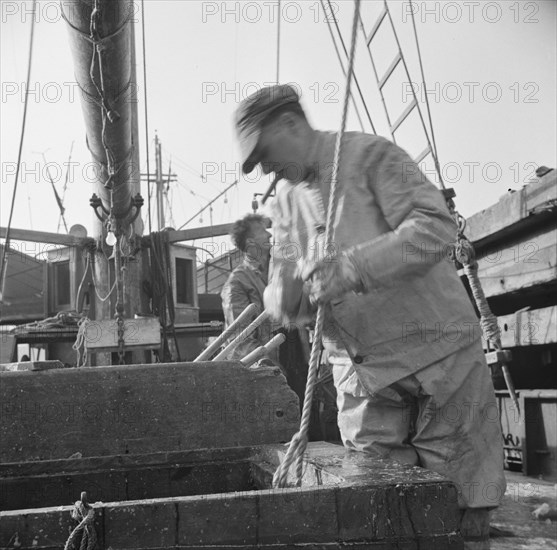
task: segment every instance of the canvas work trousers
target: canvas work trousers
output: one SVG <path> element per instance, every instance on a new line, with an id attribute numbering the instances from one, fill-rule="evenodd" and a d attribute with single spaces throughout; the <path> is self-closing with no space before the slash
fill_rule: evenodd
<path id="1" fill-rule="evenodd" d="M 347 366 L 334 365 L 333 370 L 337 387 L 338 423 L 344 445 L 353 450 L 376 453 L 403 463 L 421 466 L 438 473 L 454 483 L 458 493 L 459 508 L 492 508 L 498 506 L 505 492 L 506 484 L 503 471 L 503 444 L 498 410 L 490 374 L 482 349 L 478 342 L 474 343 L 372 395 L 360 385 L 343 385 L 341 381 L 355 378 L 347 375 Z"/>

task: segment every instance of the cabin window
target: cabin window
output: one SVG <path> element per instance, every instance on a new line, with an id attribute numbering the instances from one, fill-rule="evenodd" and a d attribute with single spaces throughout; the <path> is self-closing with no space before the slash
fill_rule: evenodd
<path id="1" fill-rule="evenodd" d="M 179 304 L 184 304 L 193 305 L 193 260 L 182 258 L 175 258 L 176 278 L 176 302 Z"/>
<path id="2" fill-rule="evenodd" d="M 54 264 L 56 292 L 56 304 L 57 306 L 70 304 L 70 266 L 69 262 L 58 262 Z"/>

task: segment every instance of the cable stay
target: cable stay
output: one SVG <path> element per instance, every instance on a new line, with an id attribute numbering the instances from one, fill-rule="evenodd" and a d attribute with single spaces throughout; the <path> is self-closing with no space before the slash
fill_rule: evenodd
<path id="1" fill-rule="evenodd" d="M 64 225 L 67 234 L 69 232 L 68 227 L 65 218 L 65 209 L 63 205 L 63 200 L 60 196 L 54 182 L 54 180 L 50 171 L 50 168 L 46 158 L 46 151 L 38 153 L 42 156 L 45 167 L 46 166 L 48 178 L 50 182 L 55 198 L 57 204 L 60 211 L 60 217 Z M 67 178 L 67 172 L 66 175 Z"/>
<path id="2" fill-rule="evenodd" d="M 238 180 L 236 180 L 225 189 L 221 192 L 206 205 L 197 212 L 181 226 L 178 229 L 178 231 L 182 229 L 187 225 L 192 222 L 195 218 L 208 208 L 222 196 L 226 194 L 227 191 L 238 184 Z"/>
<path id="3" fill-rule="evenodd" d="M 281 32 L 281 0 L 277 0 L 278 9 L 277 10 L 278 15 L 277 20 L 277 36 L 276 57 L 276 84 L 278 85 L 280 82 L 280 54 Z"/>
<path id="4" fill-rule="evenodd" d="M 0 303 L 3 299 L 5 286 L 5 277 L 7 270 L 7 266 L 8 258 L 7 253 L 10 248 L 10 232 L 14 209 L 19 177 L 26 124 L 28 108 L 29 88 L 32 64 L 35 23 L 35 16 L 37 0 L 33 0 L 31 14 L 32 15 L 31 22 L 29 50 L 24 103 L 22 124 L 19 144 L 17 164 L 9 216 L 8 223 L 6 229 L 5 241 L 2 253 L 2 261 L 0 265 Z"/>
<path id="5" fill-rule="evenodd" d="M 438 163 L 436 149 L 432 144 L 429 133 L 412 81 L 407 63 L 403 53 L 396 28 L 394 24 L 387 0 L 383 0 L 383 6 L 381 11 L 370 31 L 366 32 L 363 21 L 360 15 L 360 29 L 365 40 L 372 67 L 389 127 L 389 131 L 393 142 L 397 144 L 397 137 L 396 133 L 402 126 L 412 112 L 416 109 L 418 113 L 427 142 L 427 146 L 413 159 L 418 164 L 431 154 L 435 164 L 441 186 L 444 190 L 444 185 Z M 389 112 L 384 95 L 384 88 L 401 62 L 412 91 L 412 101 L 395 120 Z M 394 57 L 383 74 L 379 76 L 372 50 L 373 42 L 382 26 L 388 20 L 396 44 L 397 50 Z M 420 64 L 423 68 L 420 55 Z M 431 114 L 428 119 L 431 121 Z"/>
<path id="6" fill-rule="evenodd" d="M 329 32 L 332 40 L 333 44 L 342 72 L 345 77 L 347 76 L 346 69 L 343 61 L 337 44 L 336 39 L 332 30 L 330 22 L 326 15 L 326 11 L 325 6 L 323 0 L 320 0 L 322 8 L 325 14 L 325 19 L 327 23 Z M 350 92 L 350 97 L 352 101 L 353 107 L 361 127 L 362 131 L 365 131 L 365 127 L 356 102 L 352 92 Z M 365 102 L 360 90 L 360 97 L 365 104 Z M 334 11 L 333 16 L 334 18 Z M 373 123 L 372 128 L 373 130 Z"/>
<path id="7" fill-rule="evenodd" d="M 62 206 L 65 201 L 65 196 L 69 180 L 69 171 L 70 167 L 73 148 L 75 141 L 72 141 L 70 148 L 70 152 L 68 158 L 64 184 L 63 187 L 61 200 Z M 63 217 L 62 212 L 59 217 L 58 225 L 57 230 L 59 233 L 61 221 L 63 221 Z"/>
<path id="8" fill-rule="evenodd" d="M 357 77 L 354 70 L 353 78 L 369 122 L 373 133 L 377 133 L 374 125 L 365 99 Z M 327 0 L 330 12 L 347 61 L 349 57 L 349 53 L 346 47 L 333 7 L 330 0 Z M 325 14 L 325 19 L 327 23 L 337 54 L 343 70 L 343 73 L 346 77 L 346 72 L 343 65 L 332 31 L 330 22 L 326 12 L 323 0 L 321 0 L 322 8 Z M 359 112 L 357 112 L 359 118 L 360 117 Z M 362 124 L 362 132 L 364 130 Z M 352 97 L 352 92 L 350 92 Z"/>

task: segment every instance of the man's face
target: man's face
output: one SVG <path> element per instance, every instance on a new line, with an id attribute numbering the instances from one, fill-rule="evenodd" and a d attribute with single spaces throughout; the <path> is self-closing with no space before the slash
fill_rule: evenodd
<path id="1" fill-rule="evenodd" d="M 250 224 L 250 235 L 248 239 L 248 245 L 247 249 L 251 256 L 255 257 L 258 259 L 268 256 L 271 246 L 271 233 L 267 230 L 265 222 L 255 222 L 255 221 Z"/>
<path id="2" fill-rule="evenodd" d="M 275 120 L 265 125 L 262 130 L 254 156 L 262 166 L 263 172 L 267 174 L 274 172 L 280 175 L 291 183 L 298 183 L 304 179 L 306 171 L 304 153 L 306 145 L 298 130 L 296 120 L 293 115 L 286 113 Z"/>

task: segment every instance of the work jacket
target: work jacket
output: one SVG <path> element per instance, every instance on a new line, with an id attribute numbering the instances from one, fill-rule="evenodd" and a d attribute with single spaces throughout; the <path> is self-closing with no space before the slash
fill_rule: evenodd
<path id="1" fill-rule="evenodd" d="M 304 323 L 309 320 L 310 304 L 299 274 L 303 265 L 349 251 L 362 282 L 358 292 L 349 292 L 327 304 L 323 342 L 330 356 L 348 355 L 359 380 L 367 392 L 373 393 L 448 356 L 479 338 L 480 332 L 476 315 L 449 253 L 456 236 L 457 228 L 441 193 L 423 174 L 412 160 L 401 148 L 381 137 L 354 132 L 345 134 L 338 178 L 337 205 L 333 222 L 334 238 L 327 251 L 323 246 L 327 206 L 331 183 L 336 134 L 318 131 L 309 159 L 312 169 L 307 181 L 297 184 L 286 183 L 279 190 L 272 206 L 272 214 L 275 244 L 272 251 L 270 282 L 265 297 L 283 302 L 282 322 Z M 299 299 L 293 301 L 292 293 L 300 293 Z"/>
<path id="2" fill-rule="evenodd" d="M 222 304 L 226 327 L 230 326 L 237 317 L 251 304 L 255 304 L 258 308 L 258 312 L 262 312 L 264 308 L 263 303 L 263 293 L 267 283 L 267 274 L 259 262 L 252 258 L 245 256 L 241 264 L 236 267 L 230 275 L 221 292 Z M 228 359 L 240 360 L 254 350 L 268 342 L 271 336 L 271 322 L 264 323 L 249 336 L 239 343 Z M 244 326 L 238 330 L 243 330 Z"/>

